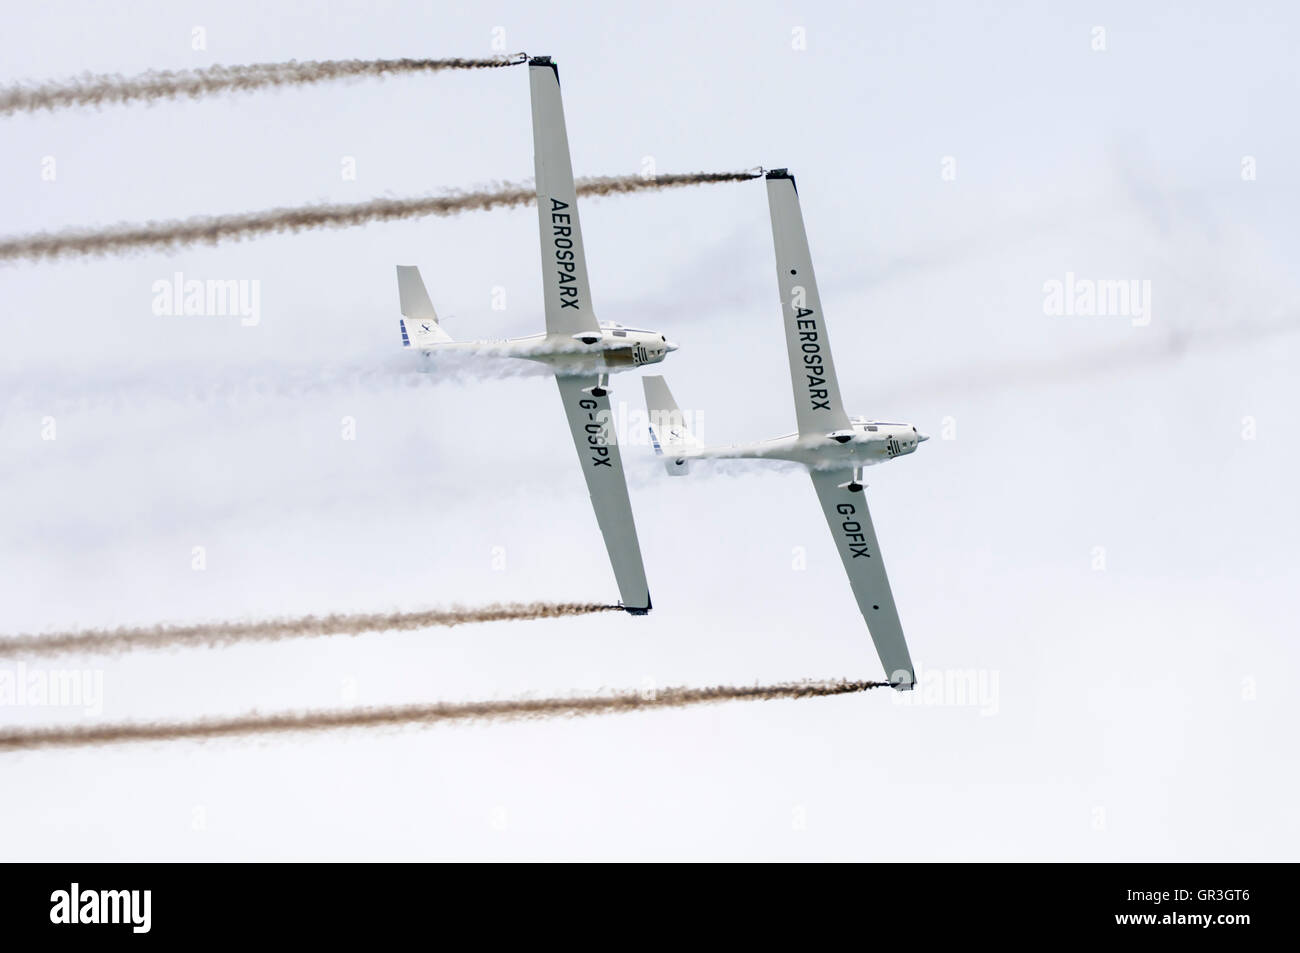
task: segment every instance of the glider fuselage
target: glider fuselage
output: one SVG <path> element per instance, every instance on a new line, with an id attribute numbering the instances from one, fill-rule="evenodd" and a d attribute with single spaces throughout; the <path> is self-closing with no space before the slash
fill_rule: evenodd
<path id="1" fill-rule="evenodd" d="M 595 373 L 609 373 L 661 362 L 678 346 L 657 332 L 606 324 L 596 333 L 585 334 L 581 339 L 543 332 L 516 338 L 437 342 L 419 345 L 419 349 L 428 353 L 448 352 L 477 354 L 487 357 L 522 359 L 543 363 L 560 373 L 579 375 Z M 419 327 L 419 321 L 412 321 L 413 329 Z"/>
<path id="2" fill-rule="evenodd" d="M 877 464 L 915 451 L 929 437 L 910 424 L 878 422 L 855 418 L 849 431 L 840 431 L 833 434 L 787 435 L 756 443 L 716 447 L 679 448 L 672 454 L 680 458 L 739 458 L 772 459 L 796 462 L 817 470 L 840 470 Z"/>

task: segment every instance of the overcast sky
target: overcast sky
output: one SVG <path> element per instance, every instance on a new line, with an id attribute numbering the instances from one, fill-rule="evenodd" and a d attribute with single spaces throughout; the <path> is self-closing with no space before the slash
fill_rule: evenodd
<path id="1" fill-rule="evenodd" d="M 1289 4 L 1073 4 L 657 5 L 337 3 L 27 4 L 6 20 L 3 82 L 294 59 L 489 55 L 495 47 L 556 57 L 575 167 L 578 175 L 789 167 L 796 177 L 848 412 L 914 423 L 936 439 L 867 475 L 868 495 L 922 689 L 910 703 L 888 693 L 558 721 L 0 755 L 0 859 L 653 858 L 1295 859 L 1300 833 L 1294 810 L 1298 448 L 1297 23 Z M 527 208 L 99 260 L 1 265 L 0 632 L 535 599 L 611 600 L 617 593 L 552 382 L 538 375 L 421 371 L 400 350 L 394 264 L 419 264 L 447 330 L 457 338 L 527 334 L 542 328 L 535 212 Z M 655 612 L 195 651 L 39 662 L 103 673 L 102 710 L 0 705 L 6 727 L 621 689 L 883 676 L 807 478 L 798 468 L 729 462 L 670 480 L 635 427 L 624 454 Z M 0 119 L 3 233 L 439 191 L 531 176 L 528 84 L 522 67 Z M 683 347 L 658 368 L 710 443 L 761 439 L 794 429 L 762 181 L 581 203 L 595 308 L 602 319 L 661 330 Z M 174 276 L 258 281 L 261 321 L 153 314 L 154 283 Z M 1150 282 L 1146 317 L 1046 314 L 1044 284 L 1074 278 Z M 962 704 L 943 674 L 976 673 L 986 694 Z M 637 373 L 614 378 L 616 406 L 642 410 Z"/>

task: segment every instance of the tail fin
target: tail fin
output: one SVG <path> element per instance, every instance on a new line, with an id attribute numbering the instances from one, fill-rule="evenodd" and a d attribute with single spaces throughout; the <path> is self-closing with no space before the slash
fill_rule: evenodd
<path id="1" fill-rule="evenodd" d="M 452 338 L 438 325 L 436 312 L 420 275 L 418 267 L 397 265 L 397 273 L 401 312 L 405 319 L 400 321 L 403 347 L 423 347 L 432 344 L 451 342 Z"/>
<path id="2" fill-rule="evenodd" d="M 701 442 L 690 431 L 683 413 L 679 408 L 662 376 L 644 376 L 643 381 L 650 427 L 650 435 L 656 454 L 665 457 L 664 463 L 669 475 L 686 475 L 689 471 L 689 458 L 681 455 L 681 451 L 702 446 Z"/>

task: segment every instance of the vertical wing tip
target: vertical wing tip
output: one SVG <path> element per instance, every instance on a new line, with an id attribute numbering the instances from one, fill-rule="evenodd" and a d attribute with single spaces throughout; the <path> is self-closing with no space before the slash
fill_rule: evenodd
<path id="1" fill-rule="evenodd" d="M 765 179 L 770 181 L 775 180 L 788 180 L 797 194 L 797 184 L 795 178 L 786 167 L 767 171 L 765 175 Z"/>
<path id="2" fill-rule="evenodd" d="M 527 62 L 530 67 L 545 68 L 551 69 L 555 77 L 557 85 L 559 81 L 558 66 L 549 55 L 530 57 Z"/>
<path id="3" fill-rule="evenodd" d="M 619 604 L 621 608 L 630 615 L 639 616 L 647 615 L 653 607 L 648 591 L 645 598 L 646 605 L 642 607 L 630 606 L 623 604 Z"/>

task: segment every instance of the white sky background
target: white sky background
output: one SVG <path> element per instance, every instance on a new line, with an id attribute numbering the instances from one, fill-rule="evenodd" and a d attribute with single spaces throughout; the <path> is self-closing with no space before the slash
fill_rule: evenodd
<path id="1" fill-rule="evenodd" d="M 30 753 L 0 757 L 0 856 L 5 859 L 470 858 L 852 858 L 1295 859 L 1300 830 L 1294 811 L 1298 441 L 1296 13 L 1285 4 L 908 4 L 902 9 L 744 3 L 709 11 L 663 3 L 625 13 L 608 5 L 300 4 L 26 5 L 4 30 L 3 81 L 308 58 L 486 55 L 498 25 L 509 48 L 557 58 L 577 174 L 636 173 L 648 155 L 662 172 L 788 166 L 796 175 L 848 410 L 912 423 L 936 436 L 914 455 L 869 472 L 869 500 L 919 670 L 984 670 L 997 676 L 996 706 L 904 705 L 891 693 L 572 720 Z M 399 350 L 394 263 L 419 264 L 450 334 L 467 337 L 525 334 L 542 328 L 535 212 L 529 209 L 273 238 L 167 254 L 1 267 L 3 346 L 0 350 L 0 632 L 512 600 L 612 598 L 617 594 L 552 382 L 543 377 L 416 376 Z M 325 707 L 882 674 L 807 479 L 799 470 L 732 464 L 671 481 L 644 444 L 624 449 L 655 610 L 648 618 L 609 616 L 41 664 L 103 670 L 105 721 Z M 430 76 L 0 119 L 3 233 L 432 192 L 532 175 L 526 69 Z M 603 319 L 659 329 L 683 345 L 660 369 L 711 443 L 764 438 L 794 427 L 762 181 L 582 203 L 595 306 Z M 151 284 L 173 275 L 260 280 L 263 322 L 153 315 Z M 1066 275 L 1152 281 L 1152 322 L 1044 315 L 1042 283 Z M 86 721 L 76 710 L 8 706 L 3 725 Z M 615 378 L 615 400 L 643 409 L 636 373 Z M 356 156 L 358 180 L 341 180 L 341 157 Z M 208 570 L 191 570 L 192 546 L 207 547 Z M 40 440 L 45 415 L 57 417 L 58 440 Z M 190 49 L 192 27 L 207 28 L 207 50 Z M 57 181 L 40 180 L 45 155 L 57 159 Z M 1257 157 L 1258 181 L 1241 180 L 1246 155 Z M 344 415 L 357 419 L 355 442 L 339 437 Z"/>

